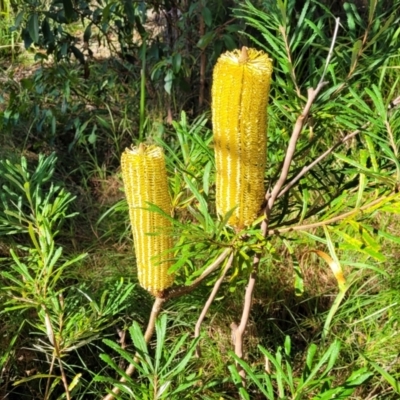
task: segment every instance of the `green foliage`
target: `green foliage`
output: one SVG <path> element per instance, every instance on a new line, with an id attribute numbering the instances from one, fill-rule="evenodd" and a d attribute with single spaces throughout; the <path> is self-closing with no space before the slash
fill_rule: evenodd
<path id="1" fill-rule="evenodd" d="M 50 241 L 42 229 L 55 236 L 64 220 L 75 215 L 67 213 L 69 204 L 74 200 L 73 196 L 62 187 L 51 182 L 57 159 L 54 153 L 47 157 L 40 155 L 36 169 L 30 173 L 26 158 L 22 156 L 19 164 L 9 160 L 0 160 L 0 183 L 2 187 L 0 218 L 0 235 L 6 235 L 29 232 L 32 240 L 37 250 L 41 252 L 36 236 L 44 237 L 50 245 Z"/>
<path id="2" fill-rule="evenodd" d="M 186 91 L 190 88 L 188 81 L 196 67 L 196 61 L 200 53 L 207 52 L 212 64 L 223 49 L 233 49 L 236 45 L 236 33 L 240 26 L 232 23 L 222 1 L 206 1 L 200 0 L 187 5 L 167 1 L 157 2 L 109 1 L 105 3 L 97 2 L 90 7 L 86 1 L 80 1 L 73 4 L 70 0 L 54 3 L 39 0 L 32 4 L 29 11 L 21 10 L 17 17 L 14 29 L 21 29 L 26 49 L 34 44 L 46 50 L 46 54 L 36 52 L 36 59 L 47 59 L 52 54 L 57 61 L 69 59 L 72 55 L 80 64 L 85 65 L 93 54 L 91 47 L 94 39 L 106 41 L 111 52 L 115 54 L 115 43 L 109 38 L 117 36 L 121 56 L 135 64 L 138 53 L 152 65 L 151 76 L 156 82 L 161 83 L 168 95 L 179 89 Z M 79 47 L 73 30 L 80 22 L 82 26 L 85 46 L 83 51 Z M 200 20 L 201 27 L 197 30 L 193 22 Z M 149 43 L 143 45 L 144 40 Z"/>
<path id="3" fill-rule="evenodd" d="M 304 364 L 301 369 L 300 373 L 294 371 L 299 369 L 299 365 L 294 365 L 291 356 L 292 347 L 290 338 L 286 337 L 284 347 L 279 346 L 274 355 L 260 345 L 260 350 L 265 359 L 265 372 L 257 372 L 250 365 L 233 354 L 231 355 L 247 373 L 250 385 L 245 388 L 235 366 L 228 367 L 242 399 L 251 400 L 250 393 L 254 396 L 253 385 L 267 400 L 280 399 L 287 399 L 298 400 L 311 397 L 318 400 L 339 399 L 348 399 L 356 389 L 372 377 L 373 373 L 366 368 L 361 368 L 353 371 L 342 383 L 334 384 L 332 372 L 338 360 L 340 349 L 340 342 L 334 341 L 324 353 L 319 354 L 318 347 L 314 344 L 310 345 L 305 356 Z"/>
<path id="4" fill-rule="evenodd" d="M 188 334 L 181 335 L 172 346 L 167 343 L 167 317 L 165 313 L 156 323 L 156 331 L 157 339 L 155 348 L 150 350 L 138 324 L 134 322 L 129 330 L 133 344 L 137 352 L 137 357 L 133 358 L 131 354 L 112 341 L 105 339 L 104 342 L 124 360 L 135 366 L 140 376 L 139 380 L 128 376 L 108 354 L 101 354 L 100 357 L 120 376 L 126 379 L 124 383 L 102 376 L 96 376 L 94 380 L 111 383 L 121 389 L 121 393 L 128 395 L 128 397 L 121 396 L 118 398 L 149 399 L 188 399 L 195 398 L 196 393 L 200 391 L 199 385 L 200 377 L 198 373 L 193 372 L 192 357 L 196 347 L 197 339 L 188 344 Z"/>
<path id="5" fill-rule="evenodd" d="M 20 385 L 35 379 L 47 378 L 48 382 L 45 392 L 45 399 L 51 396 L 57 383 L 67 379 L 61 364 L 59 376 L 54 373 L 54 361 L 59 361 L 79 348 L 87 345 L 97 339 L 102 332 L 116 323 L 115 316 L 127 307 L 127 298 L 131 296 L 135 285 L 121 280 L 95 297 L 89 294 L 85 284 L 71 286 L 68 282 L 69 270 L 83 261 L 87 254 L 66 257 L 63 253 L 63 247 L 56 245 L 55 239 L 64 220 L 74 215 L 67 213 L 68 206 L 74 198 L 60 186 L 52 182 L 57 157 L 53 154 L 47 157 L 40 156 L 36 168 L 31 172 L 26 159 L 22 157 L 20 163 L 5 160 L 1 162 L 3 194 L 1 208 L 2 234 L 28 234 L 32 245 L 21 247 L 18 253 L 11 248 L 10 266 L 1 271 L 0 297 L 2 301 L 1 314 L 11 315 L 17 312 L 26 317 L 19 328 L 20 332 L 27 321 L 33 334 L 41 339 L 35 346 L 35 351 L 47 355 L 52 361 L 47 374 L 39 373 L 18 380 L 15 384 Z M 9 355 L 16 341 L 16 337 L 12 337 L 7 351 Z M 80 375 L 75 373 L 70 388 L 74 388 Z M 7 360 L 3 356 L 1 360 L 3 368 Z M 32 312 L 34 316 L 27 318 L 27 311 Z M 22 256 L 21 249 L 27 253 Z"/>
<path id="6" fill-rule="evenodd" d="M 278 85 L 289 98 L 301 97 L 301 91 L 308 87 L 315 87 L 321 75 L 332 38 L 334 17 L 340 17 L 341 22 L 339 34 L 335 43 L 333 60 L 327 67 L 328 77 L 332 82 L 322 99 L 328 95 L 337 94 L 357 80 L 358 83 L 370 82 L 369 74 L 374 74 L 377 68 L 388 63 L 390 57 L 397 55 L 398 47 L 397 39 L 398 32 L 397 23 L 400 17 L 398 11 L 400 3 L 396 0 L 389 4 L 375 0 L 370 2 L 368 15 L 353 3 L 345 3 L 342 10 L 338 10 L 337 15 L 321 2 L 306 0 L 300 10 L 295 0 L 286 1 L 263 2 L 260 8 L 248 1 L 236 11 L 236 15 L 244 19 L 249 26 L 256 29 L 246 34 L 270 54 L 275 61 L 274 70 Z"/>
<path id="7" fill-rule="evenodd" d="M 18 35 L 12 29 L 14 13 L 13 13 L 11 1 L 7 0 L 1 0 L 0 3 L 0 56 L 7 55 L 11 55 L 11 62 L 13 62 L 16 54 L 18 50 L 17 47 Z"/>

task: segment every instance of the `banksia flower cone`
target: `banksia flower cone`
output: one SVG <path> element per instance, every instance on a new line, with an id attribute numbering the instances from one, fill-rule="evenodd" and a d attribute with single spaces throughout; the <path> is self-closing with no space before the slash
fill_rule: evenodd
<path id="1" fill-rule="evenodd" d="M 264 179 L 266 164 L 266 140 L 267 106 L 272 70 L 272 62 L 268 55 L 262 52 L 244 47 L 241 51 L 237 50 L 223 54 L 218 60 L 213 72 L 212 101 L 212 117 L 215 149 L 216 167 L 216 204 L 218 213 L 223 216 L 229 211 L 237 207 L 227 223 L 239 230 L 251 224 L 259 215 L 265 196 Z"/>
<path id="2" fill-rule="evenodd" d="M 167 214 L 171 214 L 171 202 L 168 191 L 167 176 L 163 150 L 156 146 L 146 147 L 141 145 L 132 149 L 128 149 L 122 154 L 121 163 L 122 173 L 132 229 L 137 262 L 139 284 L 155 296 L 160 296 L 164 290 L 173 284 L 173 276 L 167 272 L 172 263 L 168 259 L 172 257 L 167 251 L 173 247 L 172 237 L 170 236 L 171 222 L 161 214 L 147 210 L 150 203 L 156 205 Z"/>

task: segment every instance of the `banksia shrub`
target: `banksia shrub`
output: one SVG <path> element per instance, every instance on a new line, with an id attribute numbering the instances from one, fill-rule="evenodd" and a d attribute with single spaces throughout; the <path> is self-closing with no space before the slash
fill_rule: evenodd
<path id="1" fill-rule="evenodd" d="M 272 62 L 266 53 L 253 49 L 245 48 L 225 53 L 220 56 L 214 69 L 212 92 L 212 117 L 215 149 L 216 167 L 216 205 L 218 213 L 223 216 L 230 210 L 237 207 L 227 223 L 239 230 L 253 222 L 259 215 L 265 196 L 264 179 L 266 164 L 266 140 L 267 106 L 272 70 Z"/>
<path id="2" fill-rule="evenodd" d="M 137 263 L 139 284 L 155 296 L 161 295 L 164 290 L 172 285 L 174 277 L 167 271 L 173 262 L 168 260 L 171 256 L 168 251 L 173 245 L 170 234 L 171 222 L 160 213 L 149 211 L 149 203 L 156 205 L 169 216 L 171 212 L 171 202 L 168 191 L 167 176 L 163 149 L 157 146 L 148 146 L 141 145 L 132 149 L 128 149 L 122 154 L 121 163 L 122 173 L 126 196 L 129 208 L 129 214 L 132 227 Z"/>

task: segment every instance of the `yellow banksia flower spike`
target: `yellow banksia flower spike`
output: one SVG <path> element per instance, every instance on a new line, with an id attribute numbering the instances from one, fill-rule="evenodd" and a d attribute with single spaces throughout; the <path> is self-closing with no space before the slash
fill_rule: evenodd
<path id="1" fill-rule="evenodd" d="M 259 215 L 265 196 L 264 179 L 266 164 L 266 142 L 267 106 L 272 70 L 272 61 L 265 52 L 245 48 L 224 53 L 218 60 L 213 73 L 212 100 L 212 117 L 216 164 L 216 205 L 218 213 L 223 216 L 229 211 L 237 207 L 227 223 L 239 230 L 251 224 Z"/>
<path id="2" fill-rule="evenodd" d="M 174 278 L 172 274 L 168 274 L 168 270 L 172 264 L 171 255 L 167 251 L 173 247 L 173 242 L 170 233 L 172 225 L 170 221 L 162 215 L 148 210 L 149 203 L 156 205 L 164 212 L 170 216 L 172 206 L 168 190 L 167 175 L 163 149 L 157 146 L 146 147 L 142 143 L 140 146 L 125 150 L 121 159 L 121 167 L 126 196 L 129 208 L 129 214 L 132 228 L 137 264 L 139 284 L 155 296 L 161 296 L 162 292 L 173 284 Z"/>

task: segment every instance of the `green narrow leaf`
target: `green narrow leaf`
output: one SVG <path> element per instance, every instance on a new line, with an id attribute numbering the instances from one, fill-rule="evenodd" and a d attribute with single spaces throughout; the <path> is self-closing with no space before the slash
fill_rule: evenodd
<path id="1" fill-rule="evenodd" d="M 350 70 L 351 72 L 355 68 L 358 58 L 360 50 L 362 46 L 362 42 L 363 41 L 359 40 L 354 43 L 351 57 Z"/>
<path id="2" fill-rule="evenodd" d="M 65 16 L 67 20 L 67 22 L 71 22 L 73 18 L 74 14 L 74 12 L 72 0 L 62 0 L 62 4 L 63 2 Z"/>
<path id="3" fill-rule="evenodd" d="M 386 239 L 394 242 L 395 243 L 400 244 L 400 236 L 398 235 L 393 235 L 383 231 L 379 230 L 378 233 L 378 235 Z"/>
<path id="4" fill-rule="evenodd" d="M 92 32 L 91 28 L 92 24 L 89 24 L 86 28 L 84 32 L 84 36 L 83 36 L 85 44 L 86 43 L 88 43 L 91 37 L 92 33 Z"/>
<path id="5" fill-rule="evenodd" d="M 273 389 L 271 379 L 268 374 L 263 374 L 262 378 L 265 378 L 265 383 L 261 382 L 257 375 L 255 373 L 254 369 L 249 366 L 246 362 L 235 355 L 233 352 L 228 353 L 234 358 L 237 363 L 241 366 L 246 373 L 248 381 L 254 383 L 259 389 L 264 396 L 268 399 L 273 399 Z M 243 393 L 244 399 L 251 398 L 244 396 L 249 396 L 242 384 L 242 379 L 237 370 L 235 366 L 231 365 L 227 367 L 230 371 L 235 384 L 244 390 L 240 393 Z M 260 346 L 261 351 L 265 349 Z"/>
<path id="6" fill-rule="evenodd" d="M 281 361 L 282 357 L 280 352 L 282 348 L 278 348 L 277 353 L 275 358 L 269 351 L 264 348 L 260 346 L 260 350 L 268 360 L 272 363 L 276 370 L 276 376 L 278 387 L 282 397 L 283 397 L 284 393 L 284 383 L 290 384 L 290 382 L 283 370 L 281 365 Z"/>
<path id="7" fill-rule="evenodd" d="M 27 27 L 29 32 L 30 38 L 32 39 L 33 43 L 38 43 L 39 41 L 39 31 L 38 14 L 34 13 L 30 15 L 30 16 L 27 23 Z"/>
<path id="8" fill-rule="evenodd" d="M 73 54 L 75 57 L 82 65 L 85 64 L 85 58 L 83 53 L 75 46 L 71 46 L 70 49 Z M 82 126 L 82 130 L 88 125 L 86 124 L 83 128 Z"/>
<path id="9" fill-rule="evenodd" d="M 28 232 L 31 239 L 36 249 L 40 254 L 41 252 L 41 250 L 35 234 L 34 229 L 32 223 L 29 223 L 28 228 Z"/>
<path id="10" fill-rule="evenodd" d="M 376 363 L 367 359 L 367 360 L 372 367 L 381 374 L 384 379 L 389 383 L 397 394 L 400 394 L 400 382 L 393 376 L 387 371 L 381 367 Z"/>
<path id="11" fill-rule="evenodd" d="M 325 339 L 329 333 L 332 320 L 337 311 L 345 296 L 347 291 L 347 288 L 351 285 L 347 285 L 346 289 L 342 291 L 339 291 L 339 292 L 335 300 L 330 309 L 325 321 L 323 328 L 322 339 Z"/>
<path id="12" fill-rule="evenodd" d="M 13 382 L 13 385 L 16 386 L 22 384 L 20 383 L 25 383 L 33 380 L 40 379 L 47 379 L 52 378 L 60 380 L 62 378 L 56 375 L 46 374 L 36 374 Z"/>
<path id="13" fill-rule="evenodd" d="M 375 12 L 378 0 L 369 0 L 369 4 L 368 11 L 369 9 L 368 20 L 371 25 L 372 24 L 374 19 Z"/>
<path id="14" fill-rule="evenodd" d="M 199 203 L 199 209 L 200 211 L 206 219 L 208 222 L 211 218 L 208 212 L 208 204 L 207 202 L 197 189 L 191 180 L 188 176 L 184 175 L 184 179 L 189 188 Z"/>
<path id="15" fill-rule="evenodd" d="M 347 2 L 346 1 L 343 5 L 343 7 L 346 13 L 347 20 L 347 24 L 350 31 L 354 34 L 355 30 L 356 30 L 356 26 L 353 13 L 351 6 L 352 5 Z"/>
<path id="16" fill-rule="evenodd" d="M 302 386 L 305 387 L 310 383 L 311 383 L 315 376 L 320 372 L 319 376 L 319 379 L 321 379 L 329 372 L 327 368 L 325 370 L 322 374 L 320 371 L 323 365 L 328 362 L 331 357 L 335 357 L 337 353 L 338 346 L 340 346 L 340 342 L 336 340 L 328 349 L 322 356 L 320 359 L 311 371 L 307 378 L 303 383 Z M 300 390 L 300 388 L 297 389 Z"/>
<path id="17" fill-rule="evenodd" d="M 283 370 L 282 365 L 282 356 L 281 352 L 282 348 L 278 346 L 278 349 L 276 353 L 276 357 L 274 366 L 276 367 L 276 371 L 275 375 L 277 383 L 278 388 L 278 392 L 281 399 L 285 397 L 285 381 L 289 384 L 290 382 Z M 273 360 L 269 360 L 272 362 L 273 364 Z"/>
<path id="18" fill-rule="evenodd" d="M 378 166 L 375 148 L 371 137 L 367 135 L 365 135 L 365 141 L 366 141 L 369 154 L 369 155 L 373 169 L 374 172 L 379 172 L 379 166 Z"/>
<path id="19" fill-rule="evenodd" d="M 287 335 L 285 338 L 284 346 L 285 352 L 285 354 L 289 357 L 291 353 L 291 341 L 290 336 Z"/>
<path id="20" fill-rule="evenodd" d="M 302 382 L 304 382 L 306 380 L 310 373 L 311 372 L 314 358 L 315 355 L 317 350 L 317 347 L 313 342 L 308 349 L 307 352 L 306 359 L 306 363 L 305 367 L 303 371 L 302 378 Z"/>
<path id="21" fill-rule="evenodd" d="M 367 178 L 365 174 L 361 172 L 359 178 L 359 188 L 357 196 L 356 204 L 356 208 L 358 208 L 362 205 L 364 198 L 364 191 L 368 183 L 368 182 Z M 363 148 L 360 152 L 360 162 L 362 166 L 366 169 L 367 161 L 369 153 L 364 149 Z"/>
<path id="22" fill-rule="evenodd" d="M 106 363 L 113 369 L 122 377 L 126 379 L 127 382 L 129 382 L 133 379 L 126 374 L 125 370 L 124 370 L 117 365 L 111 357 L 107 354 L 100 354 L 100 358 Z M 131 364 L 134 365 L 138 371 L 142 372 L 142 370 L 140 369 L 138 364 L 134 363 Z M 110 345 L 111 343 L 112 342 L 107 340 L 107 345 Z M 106 342 L 106 339 L 103 341 Z M 117 350 L 116 347 L 115 350 Z"/>
<path id="23" fill-rule="evenodd" d="M 155 354 L 155 369 L 158 370 L 161 364 L 162 360 L 162 353 L 163 351 L 166 334 L 167 326 L 167 316 L 166 314 L 162 314 L 158 319 L 156 322 L 156 332 L 157 342 Z"/>
<path id="24" fill-rule="evenodd" d="M 211 27 L 212 23 L 212 15 L 211 10 L 207 7 L 203 7 L 201 13 L 205 23 L 208 27 Z"/>
<path id="25" fill-rule="evenodd" d="M 382 34 L 384 32 L 386 32 L 389 27 L 393 24 L 394 20 L 396 17 L 396 13 L 391 13 L 390 17 L 385 21 L 384 25 L 381 25 L 379 30 L 377 34 L 372 38 L 369 39 L 365 46 L 365 50 L 367 49 L 375 43 L 379 38 Z M 379 58 L 375 61 L 380 62 Z M 370 69 L 373 65 L 373 62 L 370 66 Z"/>
<path id="26" fill-rule="evenodd" d="M 171 375 L 177 376 L 181 374 L 186 368 L 187 364 L 189 363 L 192 358 L 194 352 L 195 352 L 197 344 L 199 339 L 193 341 L 190 347 L 183 358 L 178 363 L 170 372 Z M 183 344 L 186 340 L 188 336 L 188 334 L 184 334 L 182 338 L 177 344 L 174 348 L 170 355 L 169 359 L 167 362 L 169 365 L 168 361 L 171 360 L 171 361 L 175 359 L 177 354 L 178 350 L 182 350 L 182 346 Z"/>
<path id="27" fill-rule="evenodd" d="M 172 60 L 172 65 L 174 74 L 178 74 L 180 72 L 182 61 L 182 57 L 180 53 L 177 53 L 173 55 Z"/>
<path id="28" fill-rule="evenodd" d="M 338 357 L 340 352 L 341 344 L 338 340 L 335 340 L 330 347 L 331 351 L 331 352 L 328 363 L 326 369 L 324 373 L 325 374 L 329 373 L 330 371 L 334 366 Z"/>
<path id="29" fill-rule="evenodd" d="M 242 384 L 242 379 L 234 365 L 229 365 L 228 368 L 231 374 L 232 379 L 234 384 L 239 387 L 239 392 L 242 400 L 250 400 L 250 396 L 249 395 L 245 389 Z"/>
<path id="30" fill-rule="evenodd" d="M 385 105 L 383 100 L 381 91 L 377 87 L 376 85 L 372 85 L 372 90 L 369 88 L 365 88 L 366 93 L 369 95 L 374 104 L 375 108 L 379 115 L 379 117 L 383 119 L 383 120 L 387 119 L 387 109 Z"/>
<path id="31" fill-rule="evenodd" d="M 214 40 L 215 33 L 212 31 L 210 32 L 208 32 L 200 38 L 196 46 L 203 50 Z"/>
<path id="32" fill-rule="evenodd" d="M 300 225 L 302 223 L 307 214 L 308 209 L 308 205 L 310 197 L 309 191 L 307 189 L 303 189 L 302 192 L 302 201 L 303 205 L 302 206 L 302 210 L 299 222 Z"/>
<path id="33" fill-rule="evenodd" d="M 173 70 L 169 69 L 171 70 L 168 70 L 164 78 L 164 83 L 165 81 L 164 87 L 165 91 L 170 95 L 171 95 L 172 85 L 173 85 L 174 75 Z"/>
<path id="34" fill-rule="evenodd" d="M 134 7 L 133 2 L 132 0 L 125 0 L 123 4 L 124 4 L 124 9 L 127 17 L 130 24 L 134 25 L 135 23 L 135 11 Z"/>
<path id="35" fill-rule="evenodd" d="M 212 167 L 212 162 L 210 161 L 208 161 L 204 169 L 203 178 L 203 190 L 206 195 L 210 194 L 209 193 L 209 187 L 210 187 L 209 183 L 210 175 Z"/>
<path id="36" fill-rule="evenodd" d="M 138 323 L 134 321 L 129 329 L 130 334 L 133 342 L 135 346 L 140 353 L 143 358 L 144 355 L 144 359 L 142 359 L 142 363 L 141 363 L 143 368 L 147 369 L 152 366 L 152 361 L 148 353 L 147 343 L 146 342 L 140 327 Z"/>
<path id="37" fill-rule="evenodd" d="M 360 369 L 352 372 L 350 376 L 346 379 L 345 384 L 347 386 L 353 386 L 355 387 L 360 385 L 373 376 L 374 374 L 371 372 L 365 367 L 364 367 Z"/>
<path id="38" fill-rule="evenodd" d="M 303 277 L 299 262 L 294 252 L 293 248 L 290 244 L 290 242 L 285 239 L 283 241 L 285 245 L 289 252 L 291 259 L 292 259 L 293 269 L 294 284 L 295 292 L 296 296 L 301 296 L 304 292 L 304 284 Z"/>
<path id="39" fill-rule="evenodd" d="M 170 353 L 169 352 L 168 358 L 163 364 L 162 369 L 161 367 L 160 373 L 163 373 L 165 371 L 169 371 L 170 374 L 178 374 L 181 370 L 185 368 L 186 362 L 186 360 L 181 359 L 178 364 L 173 368 L 171 370 L 170 365 L 176 360 L 176 356 L 181 349 L 182 351 L 182 348 L 189 335 L 187 333 L 183 335 L 179 338 L 179 339 L 174 345 L 174 347 Z M 193 342 L 191 346 L 189 349 L 190 350 L 186 352 L 186 355 L 189 354 L 193 348 Z M 191 354 L 190 353 L 189 358 L 190 358 Z M 194 341 L 197 343 L 197 340 Z"/>
<path id="40" fill-rule="evenodd" d="M 227 50 L 231 51 L 237 48 L 237 44 L 233 35 L 229 34 L 224 34 L 222 37 L 224 44 L 227 49 Z"/>

